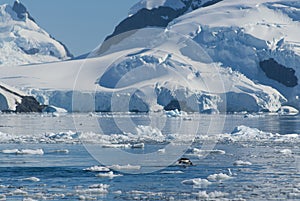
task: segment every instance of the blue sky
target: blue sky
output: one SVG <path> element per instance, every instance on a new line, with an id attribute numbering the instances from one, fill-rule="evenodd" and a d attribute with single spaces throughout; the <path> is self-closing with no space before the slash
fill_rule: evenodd
<path id="1" fill-rule="evenodd" d="M 140 0 L 20 0 L 27 8 L 39 25 L 56 38 L 66 44 L 72 53 L 77 56 L 90 51 L 97 47 L 103 40 L 106 36 L 112 33 L 115 26 L 122 20 L 126 18 L 130 7 Z M 1 4 L 7 3 L 12 5 L 15 0 L 0 0 Z"/>

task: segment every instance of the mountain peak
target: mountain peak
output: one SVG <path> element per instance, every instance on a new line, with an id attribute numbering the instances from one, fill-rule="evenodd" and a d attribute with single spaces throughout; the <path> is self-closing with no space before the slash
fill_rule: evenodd
<path id="1" fill-rule="evenodd" d="M 1 23 L 0 36 L 0 65 L 22 65 L 36 63 L 41 63 L 59 61 L 69 59 L 73 57 L 65 45 L 60 42 L 53 37 L 38 25 L 33 18 L 29 13 L 27 8 L 19 0 L 15 0 L 12 6 L 5 4 L 0 6 L 0 19 Z"/>
<path id="2" fill-rule="evenodd" d="M 33 21 L 35 22 L 35 21 L 31 16 L 27 10 L 27 9 L 19 0 L 15 0 L 14 4 L 12 8 L 14 12 L 16 12 L 17 15 L 19 19 L 23 19 L 27 17 Z"/>

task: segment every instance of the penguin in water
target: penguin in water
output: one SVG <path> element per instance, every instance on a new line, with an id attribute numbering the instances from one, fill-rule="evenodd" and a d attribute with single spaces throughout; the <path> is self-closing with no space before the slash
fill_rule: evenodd
<path id="1" fill-rule="evenodd" d="M 189 166 L 193 166 L 193 164 L 191 160 L 187 158 L 181 158 L 177 161 L 179 165 L 183 165 L 184 167 Z"/>

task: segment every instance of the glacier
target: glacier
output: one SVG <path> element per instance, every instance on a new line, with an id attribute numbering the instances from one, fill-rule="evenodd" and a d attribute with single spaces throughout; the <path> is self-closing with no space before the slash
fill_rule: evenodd
<path id="1" fill-rule="evenodd" d="M 117 34 L 109 36 L 103 44 L 85 59 L 35 65 L 8 67 L 3 67 L 1 72 L 0 81 L 35 97 L 40 103 L 66 109 L 70 112 L 88 112 L 92 111 L 103 112 L 143 112 L 167 110 L 181 110 L 192 112 L 209 113 L 244 112 L 277 112 L 288 106 L 300 109 L 300 96 L 298 79 L 299 75 L 300 52 L 299 46 L 300 42 L 297 33 L 299 29 L 299 13 L 296 9 L 300 6 L 297 1 L 254 0 L 250 1 L 242 0 L 232 1 L 228 0 L 218 1 L 179 1 L 174 5 L 171 0 L 142 0 L 131 9 L 130 14 L 126 23 L 130 22 L 136 14 L 143 16 L 142 10 L 147 10 L 146 15 L 153 13 L 158 14 L 157 10 L 163 7 L 177 11 L 184 8 L 184 12 L 172 19 L 165 16 L 161 16 L 164 21 L 163 26 L 152 25 L 136 29 L 121 31 Z M 282 78 L 274 69 L 286 76 Z"/>

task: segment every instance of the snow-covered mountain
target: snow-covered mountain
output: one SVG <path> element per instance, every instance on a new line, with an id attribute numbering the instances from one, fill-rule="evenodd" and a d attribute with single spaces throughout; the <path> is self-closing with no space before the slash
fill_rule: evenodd
<path id="1" fill-rule="evenodd" d="M 48 62 L 59 61 L 68 59 L 72 58 L 72 54 L 68 50 L 62 43 L 56 40 L 52 37 L 44 30 L 38 26 L 33 18 L 29 13 L 24 5 L 20 1 L 16 0 L 12 6 L 6 4 L 0 6 L 0 65 L 11 66 L 15 65 L 19 65 Z"/>
<path id="2" fill-rule="evenodd" d="M 300 28 L 300 3 L 295 0 L 225 0 L 221 1 L 197 0 L 143 0 L 131 9 L 129 17 L 120 23 L 99 49 L 91 53 L 91 58 L 58 63 L 29 66 L 25 69 L 20 66 L 11 68 L 2 68 L 0 81 L 16 87 L 36 96 L 40 102 L 65 108 L 69 111 L 151 111 L 163 109 L 180 109 L 205 113 L 222 112 L 238 112 L 242 111 L 257 112 L 261 111 L 270 112 L 276 112 L 284 105 L 290 105 L 300 109 L 300 88 L 298 79 L 300 75 L 300 39 L 298 35 Z"/>

